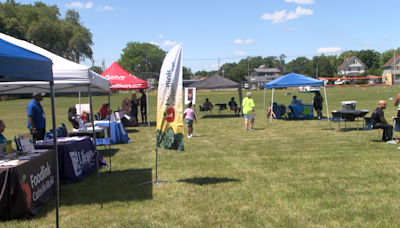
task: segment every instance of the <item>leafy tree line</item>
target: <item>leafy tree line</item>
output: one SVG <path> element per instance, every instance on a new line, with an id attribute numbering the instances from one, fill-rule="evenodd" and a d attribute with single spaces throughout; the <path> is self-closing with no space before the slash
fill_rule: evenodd
<path id="1" fill-rule="evenodd" d="M 236 63 L 226 63 L 222 65 L 220 69 L 225 69 L 225 77 L 238 82 L 245 81 L 244 77 L 248 75 L 248 67 L 250 71 L 254 68 L 257 68 L 261 65 L 265 65 L 270 68 L 279 67 L 280 70 L 286 74 L 292 72 L 314 77 L 316 77 L 318 68 L 318 76 L 339 76 L 337 69 L 342 62 L 347 58 L 351 56 L 355 56 L 366 65 L 366 72 L 360 76 L 373 75 L 382 75 L 383 70 L 382 67 L 393 55 L 394 49 L 390 49 L 380 53 L 373 50 L 349 51 L 344 52 L 339 55 L 335 55 L 327 56 L 323 54 L 319 56 L 315 56 L 311 59 L 304 57 L 299 57 L 286 64 L 284 60 L 287 57 L 282 54 L 279 58 L 275 56 L 271 56 L 264 58 L 260 56 L 252 57 L 243 59 Z M 210 76 L 218 71 L 212 71 L 208 72 L 204 71 L 197 71 L 194 75 Z M 400 48 L 395 50 L 396 54 L 400 54 Z"/>
<path id="2" fill-rule="evenodd" d="M 74 54 L 77 61 L 84 61 L 86 58 L 91 59 L 93 54 L 91 47 L 93 45 L 92 38 L 92 34 L 89 29 L 85 28 L 80 20 L 79 13 L 74 10 L 68 10 L 65 15 L 65 18 L 60 18 L 59 8 L 55 5 L 47 5 L 41 2 L 35 2 L 33 5 L 29 4 L 26 5 L 17 3 L 13 0 L 8 0 L 4 3 L 0 3 L 0 32 L 32 43 L 60 56 L 64 57 L 68 57 Z"/>

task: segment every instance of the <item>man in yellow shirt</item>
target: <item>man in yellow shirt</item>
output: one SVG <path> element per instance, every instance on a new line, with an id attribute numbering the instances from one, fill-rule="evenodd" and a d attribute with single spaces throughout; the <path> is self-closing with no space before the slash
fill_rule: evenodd
<path id="1" fill-rule="evenodd" d="M 255 111 L 254 106 L 255 108 L 254 101 L 251 97 L 252 97 L 252 93 L 250 92 L 248 92 L 243 100 L 242 104 L 243 108 L 243 112 L 245 120 L 245 130 L 254 130 L 253 126 L 255 119 Z M 250 119 L 250 126 L 248 129 L 248 122 Z"/>

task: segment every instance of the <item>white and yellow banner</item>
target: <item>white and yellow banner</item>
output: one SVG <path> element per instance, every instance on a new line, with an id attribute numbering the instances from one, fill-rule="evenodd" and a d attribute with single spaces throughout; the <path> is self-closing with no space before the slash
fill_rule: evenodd
<path id="1" fill-rule="evenodd" d="M 183 129 L 183 114 L 182 85 L 182 44 L 179 44 L 171 49 L 165 58 L 161 70 L 159 80 L 157 100 L 157 148 L 172 149 L 182 151 L 184 150 L 183 137 L 184 130 Z"/>

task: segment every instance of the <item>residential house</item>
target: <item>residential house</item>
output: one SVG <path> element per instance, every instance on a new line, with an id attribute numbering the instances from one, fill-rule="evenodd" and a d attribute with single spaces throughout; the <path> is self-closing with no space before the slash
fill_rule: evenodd
<path id="1" fill-rule="evenodd" d="M 249 73 L 250 76 L 245 77 L 249 85 L 249 88 L 255 89 L 261 87 L 266 83 L 275 79 L 281 76 L 281 71 L 277 68 L 268 68 L 268 67 L 264 65 L 260 65 L 259 68 L 255 68 L 251 71 Z"/>
<path id="2" fill-rule="evenodd" d="M 400 71 L 399 66 L 400 58 L 400 54 L 397 54 L 389 59 L 383 66 L 383 71 L 382 76 L 392 76 L 393 79 L 395 84 L 399 84 L 400 82 Z M 382 82 L 386 82 L 387 78 L 389 80 L 391 79 L 387 77 L 386 78 L 382 78 Z"/>
<path id="3" fill-rule="evenodd" d="M 351 57 L 347 57 L 340 65 L 337 69 L 338 73 L 339 74 L 343 76 L 350 77 L 356 77 L 365 72 L 366 65 L 360 60 L 357 57 L 353 56 L 349 56 Z M 356 81 L 354 80 L 349 80 L 352 81 Z"/>

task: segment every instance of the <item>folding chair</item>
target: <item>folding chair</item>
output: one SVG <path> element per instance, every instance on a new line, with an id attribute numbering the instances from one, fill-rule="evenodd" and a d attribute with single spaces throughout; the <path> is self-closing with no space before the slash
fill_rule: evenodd
<path id="1" fill-rule="evenodd" d="M 221 115 L 221 111 L 226 110 L 227 109 L 227 105 L 225 104 L 220 104 L 219 107 L 219 115 Z"/>
<path id="2" fill-rule="evenodd" d="M 363 118 L 365 122 L 365 124 L 363 128 L 363 133 L 362 138 L 363 140 L 364 131 L 366 130 L 370 130 L 369 141 L 372 133 L 372 130 L 376 130 L 374 129 L 378 130 L 378 136 L 380 137 L 379 129 L 377 128 L 373 128 L 372 121 L 370 117 L 363 117 Z"/>
<path id="3" fill-rule="evenodd" d="M 339 130 L 338 128 L 339 132 L 341 130 L 340 123 L 343 122 L 345 123 L 345 129 L 347 128 L 346 123 L 349 120 L 343 119 L 342 118 L 341 114 L 335 111 L 332 111 L 332 118 L 330 119 L 329 120 L 333 122 L 337 122 L 338 124 Z"/>

